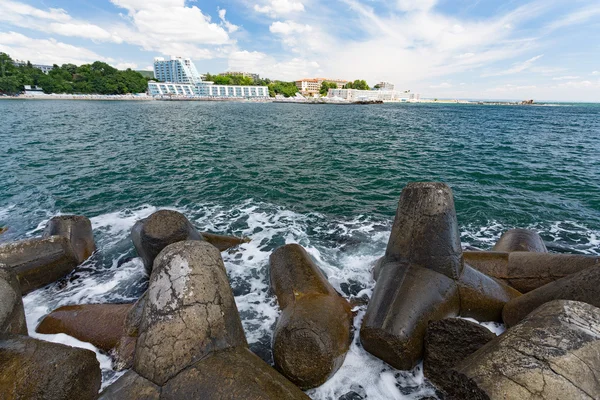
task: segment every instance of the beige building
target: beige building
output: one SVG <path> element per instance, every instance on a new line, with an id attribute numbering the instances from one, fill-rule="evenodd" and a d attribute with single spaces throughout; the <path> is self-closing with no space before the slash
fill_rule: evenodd
<path id="1" fill-rule="evenodd" d="M 307 96 L 314 96 L 318 95 L 321 88 L 322 82 L 331 82 L 336 83 L 338 88 L 341 88 L 349 82 L 345 80 L 334 79 L 320 78 L 306 78 L 295 82 L 298 89 L 302 95 Z"/>

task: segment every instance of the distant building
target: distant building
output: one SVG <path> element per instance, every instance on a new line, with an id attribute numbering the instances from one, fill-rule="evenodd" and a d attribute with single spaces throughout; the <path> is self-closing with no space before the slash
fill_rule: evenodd
<path id="1" fill-rule="evenodd" d="M 54 70 L 54 66 L 48 65 L 36 64 L 32 64 L 32 67 L 39 69 L 45 74 L 48 74 L 53 68 Z M 25 66 L 27 65 L 27 61 L 20 60 L 16 60 L 12 63 L 16 66 Z"/>
<path id="2" fill-rule="evenodd" d="M 229 76 L 227 75 L 236 76 L 249 77 L 256 81 L 260 79 L 260 78 L 259 74 L 255 73 L 244 72 L 234 71 L 227 71 L 229 72 L 225 72 L 218 74 L 221 76 Z"/>
<path id="3" fill-rule="evenodd" d="M 378 86 L 378 89 L 381 90 L 394 90 L 395 88 L 394 84 L 388 82 L 382 81 L 375 85 L 376 86 Z"/>
<path id="4" fill-rule="evenodd" d="M 191 59 L 174 56 L 171 56 L 170 60 L 160 57 L 156 57 L 154 60 L 154 77 L 158 80 L 164 82 L 187 84 L 195 84 L 202 81 L 202 75 L 198 73 L 197 69 Z"/>
<path id="5" fill-rule="evenodd" d="M 367 101 L 371 100 L 392 101 L 420 101 L 420 95 L 411 93 L 410 94 L 397 92 L 394 90 L 382 90 L 384 89 L 375 90 L 339 89 L 329 89 L 328 93 L 328 97 L 333 98 L 338 98 L 349 101 Z"/>
<path id="6" fill-rule="evenodd" d="M 307 96 L 314 96 L 319 94 L 321 88 L 322 82 L 329 82 L 336 83 L 338 88 L 341 88 L 349 82 L 345 80 L 334 79 L 320 78 L 306 78 L 296 81 L 295 83 L 298 89 L 302 95 Z"/>
<path id="7" fill-rule="evenodd" d="M 24 85 L 24 91 L 26 95 L 44 95 L 43 88 L 38 86 L 28 85 Z"/>
<path id="8" fill-rule="evenodd" d="M 150 81 L 148 84 L 148 91 L 151 96 L 169 96 L 192 97 L 215 98 L 264 98 L 269 97 L 268 86 L 249 86 L 227 85 L 217 85 L 212 82 L 206 81 L 197 82 L 196 84 L 186 84 L 166 82 L 156 82 Z"/>

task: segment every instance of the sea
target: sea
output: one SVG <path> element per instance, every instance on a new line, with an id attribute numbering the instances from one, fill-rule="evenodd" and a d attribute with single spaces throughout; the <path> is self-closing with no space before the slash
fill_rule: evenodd
<path id="1" fill-rule="evenodd" d="M 147 289 L 148 278 L 130 240 L 130 230 L 135 222 L 162 208 L 182 211 L 199 230 L 252 238 L 251 242 L 222 254 L 250 348 L 267 362 L 272 362 L 271 343 L 274 325 L 280 311 L 268 285 L 268 257 L 274 249 L 289 242 L 302 244 L 327 276 L 334 288 L 355 303 L 354 340 L 341 369 L 323 386 L 306 392 L 313 399 L 356 400 L 437 398 L 436 389 L 424 378 L 421 365 L 410 371 L 397 371 L 363 350 L 358 339 L 358 330 L 375 283 L 369 273 L 375 261 L 384 253 L 400 193 L 409 181 L 443 181 L 453 189 L 463 245 L 488 250 L 505 230 L 516 227 L 538 231 L 552 252 L 600 255 L 600 104 L 553 104 L 533 106 L 438 104 L 331 105 L 213 102 L 40 101 L 0 100 L 0 225 L 9 228 L 0 238 L 3 242 L 39 236 L 49 218 L 61 214 L 81 214 L 91 218 L 98 251 L 71 275 L 24 297 L 29 333 L 36 337 L 95 350 L 103 371 L 103 387 L 122 375 L 113 371 L 109 355 L 65 335 L 39 335 L 34 330 L 42 317 L 57 307 L 72 304 L 133 302 Z M 479 321 L 498 334 L 503 326 Z"/>

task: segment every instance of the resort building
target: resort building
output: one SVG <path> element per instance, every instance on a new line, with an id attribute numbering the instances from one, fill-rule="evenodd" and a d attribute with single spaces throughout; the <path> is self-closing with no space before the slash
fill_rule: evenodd
<path id="1" fill-rule="evenodd" d="M 218 74 L 221 76 L 238 76 L 247 77 L 251 78 L 256 81 L 260 79 L 260 78 L 259 74 L 255 73 L 244 72 L 234 71 L 228 71 L 230 72 L 225 72 Z"/>
<path id="2" fill-rule="evenodd" d="M 374 86 L 377 86 L 379 90 L 392 90 L 392 92 L 395 88 L 395 85 L 391 83 L 383 81 L 378 83 Z"/>
<path id="3" fill-rule="evenodd" d="M 295 83 L 300 93 L 305 96 L 314 96 L 318 95 L 321 88 L 322 82 L 329 82 L 336 83 L 338 88 L 341 88 L 349 82 L 345 80 L 334 79 L 320 78 L 307 78 L 296 81 Z"/>
<path id="4" fill-rule="evenodd" d="M 169 61 L 161 57 L 156 57 L 154 60 L 154 76 L 158 81 L 165 82 L 187 84 L 195 84 L 202 81 L 202 75 L 200 75 L 191 59 L 174 56 L 173 55 Z"/>
<path id="5" fill-rule="evenodd" d="M 420 94 L 408 93 L 401 93 L 394 90 L 385 90 L 381 89 L 375 90 L 340 89 L 339 89 L 329 89 L 327 97 L 345 100 L 352 102 L 357 101 L 395 101 L 416 102 L 420 101 Z"/>
<path id="6" fill-rule="evenodd" d="M 269 97 L 268 86 L 248 86 L 226 85 L 217 85 L 212 82 L 206 81 L 202 81 L 195 84 L 185 84 L 165 82 L 158 82 L 150 81 L 148 84 L 148 91 L 150 95 L 155 97 L 164 96 L 192 97 L 213 98 L 265 98 Z"/>
<path id="7" fill-rule="evenodd" d="M 32 64 L 32 67 L 39 69 L 45 74 L 48 74 L 54 67 L 50 65 L 34 64 Z M 16 60 L 12 63 L 16 66 L 25 66 L 27 65 L 27 61 L 20 60 Z"/>

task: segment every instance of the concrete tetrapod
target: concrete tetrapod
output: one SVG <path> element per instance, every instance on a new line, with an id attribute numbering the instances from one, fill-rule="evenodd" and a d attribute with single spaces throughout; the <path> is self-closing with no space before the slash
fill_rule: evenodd
<path id="1" fill-rule="evenodd" d="M 509 230 L 503 233 L 492 249 L 492 251 L 503 252 L 513 252 L 517 251 L 528 252 L 534 252 L 547 253 L 547 249 L 542 239 L 538 233 L 527 229 L 520 229 L 518 228 Z"/>
<path id="2" fill-rule="evenodd" d="M 584 270 L 547 284 L 507 303 L 503 310 L 503 320 L 508 327 L 512 326 L 518 323 L 537 308 L 544 304 L 553 300 L 571 300 L 584 302 L 600 308 L 600 266 L 594 266 Z"/>
<path id="3" fill-rule="evenodd" d="M 96 248 L 93 235 L 91 222 L 87 217 L 74 215 L 62 215 L 51 218 L 46 225 L 43 233 L 43 237 L 49 237 L 55 235 L 63 236 L 69 239 L 76 255 L 79 263 L 81 263 L 91 256 Z"/>
<path id="4" fill-rule="evenodd" d="M 136 305 L 127 317 L 126 331 L 129 336 L 138 333 L 133 369 L 137 374 L 161 387 L 161 398 L 200 398 L 208 400 L 241 398 L 275 400 L 282 399 L 309 399 L 302 391 L 249 351 L 239 315 L 221 256 L 217 248 L 206 242 L 194 240 L 179 242 L 166 246 L 155 259 L 145 300 L 137 304 L 143 304 L 141 322 L 137 322 Z M 125 383 L 116 381 L 116 392 L 129 393 L 120 389 Z"/>
<path id="5" fill-rule="evenodd" d="M 351 330 L 353 317 L 350 304 L 335 291 L 321 271 L 302 247 L 296 244 L 288 244 L 277 249 L 270 257 L 270 273 L 271 287 L 277 298 L 282 311 L 276 325 L 273 341 L 273 354 L 276 368 L 291 381 L 303 389 L 307 389 L 320 386 L 339 369 L 343 362 L 351 342 Z"/>
<path id="6" fill-rule="evenodd" d="M 521 322 L 493 340 L 459 363 L 450 373 L 452 382 L 447 388 L 452 398 L 463 399 L 502 400 L 507 399 L 526 400 L 575 399 L 600 399 L 600 381 L 598 375 L 600 368 L 600 309 L 585 303 L 573 301 L 558 300 L 544 304 L 529 315 Z"/>
<path id="7" fill-rule="evenodd" d="M 37 327 L 36 332 L 44 334 L 52 334 L 63 333 L 76 338 L 82 341 L 91 343 L 95 346 L 103 350 L 108 351 L 116 347 L 123 334 L 126 317 L 134 304 L 83 304 L 81 305 L 71 305 L 61 307 L 53 311 L 45 317 Z"/>
<path id="8" fill-rule="evenodd" d="M 378 263 L 378 273 L 377 282 L 363 321 L 360 333 L 361 342 L 366 350 L 398 369 L 412 369 L 423 355 L 423 339 L 428 322 L 459 315 L 469 316 L 481 320 L 500 320 L 502 308 L 507 301 L 521 294 L 504 284 L 463 264 L 459 231 L 451 188 L 442 183 L 419 182 L 408 184 L 402 192 L 385 255 Z"/>
<path id="9" fill-rule="evenodd" d="M 68 238 L 56 235 L 48 237 L 24 240 L 10 243 L 0 246 L 0 263 L 5 264 L 17 274 L 23 295 L 54 282 L 73 271 L 78 264 L 77 257 Z"/>
<path id="10" fill-rule="evenodd" d="M 527 293 L 551 282 L 595 265 L 600 267 L 600 257 L 596 256 L 565 254 L 525 252 L 521 251 L 509 252 L 468 251 L 463 253 L 465 263 L 486 274 L 502 281 L 513 287 L 522 293 Z"/>
<path id="11" fill-rule="evenodd" d="M 0 265 L 0 335 L 7 334 L 18 334 L 27 335 L 27 329 L 24 309 L 20 286 L 15 274 L 12 270 L 1 264 Z"/>

